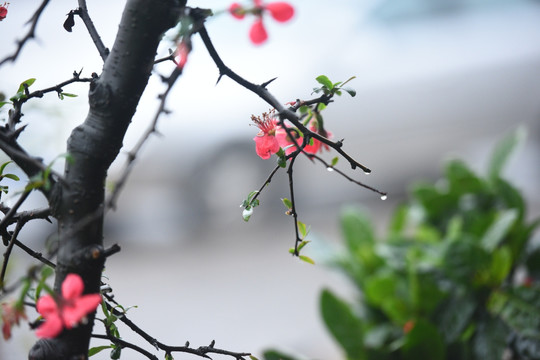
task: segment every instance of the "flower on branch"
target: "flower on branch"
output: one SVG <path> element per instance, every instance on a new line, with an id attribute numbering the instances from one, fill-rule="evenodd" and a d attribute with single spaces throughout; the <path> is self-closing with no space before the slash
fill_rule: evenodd
<path id="1" fill-rule="evenodd" d="M 277 153 L 281 147 L 278 138 L 277 133 L 283 131 L 279 125 L 278 120 L 274 117 L 272 111 L 270 114 L 266 113 L 262 113 L 262 119 L 253 115 L 251 119 L 260 130 L 256 137 L 254 139 L 256 146 L 256 153 L 263 159 L 269 159 L 271 155 Z"/>
<path id="2" fill-rule="evenodd" d="M 295 151 L 296 147 L 294 142 L 290 137 L 286 129 L 279 125 L 278 121 L 274 115 L 273 109 L 270 113 L 263 113 L 262 118 L 252 115 L 251 119 L 260 130 L 254 140 L 256 144 L 256 153 L 263 159 L 269 159 L 271 155 L 277 153 L 282 147 L 285 151 L 285 154 L 288 155 Z M 325 151 L 329 149 L 328 145 L 322 143 L 316 139 L 311 139 L 309 143 L 303 147 L 304 152 L 310 154 L 315 154 L 322 151 L 324 146 Z M 321 126 L 315 116 L 309 122 L 309 129 L 313 132 L 328 138 L 332 138 L 332 133 L 327 131 Z M 297 128 L 288 128 L 295 138 L 297 145 L 302 145 L 302 134 Z"/>
<path id="3" fill-rule="evenodd" d="M 62 284 L 61 293 L 61 297 L 56 299 L 49 294 L 42 297 L 37 301 L 36 306 L 37 311 L 42 315 L 45 320 L 36 331 L 37 336 L 43 338 L 54 338 L 65 328 L 70 329 L 85 320 L 86 315 L 94 311 L 101 302 L 101 294 L 93 294 L 83 295 L 84 285 L 82 278 L 76 274 L 68 274 Z"/>
<path id="4" fill-rule="evenodd" d="M 279 22 L 288 22 L 294 15 L 294 9 L 288 2 L 274 2 L 266 4 L 263 4 L 262 0 L 254 0 L 254 6 L 251 8 L 246 8 L 238 3 L 234 3 L 230 5 L 229 10 L 232 16 L 240 20 L 244 18 L 247 13 L 250 13 L 256 16 L 256 20 L 251 27 L 249 33 L 250 40 L 257 45 L 264 43 L 267 40 L 268 36 L 266 29 L 263 23 L 263 12 L 269 12 L 273 19 Z"/>
<path id="5" fill-rule="evenodd" d="M 8 12 L 7 8 L 9 5 L 9 3 L 4 2 L 4 4 L 0 6 L 0 21 L 4 20 L 6 17 Z"/>
<path id="6" fill-rule="evenodd" d="M 188 56 L 191 50 L 191 45 L 190 47 L 189 41 L 187 41 L 183 39 L 178 45 L 175 54 L 175 58 L 177 65 L 178 68 L 183 69 L 188 60 Z"/>
<path id="7" fill-rule="evenodd" d="M 13 325 L 19 325 L 21 319 L 27 319 L 22 303 L 18 302 L 14 302 L 10 303 L 1 303 L 1 316 L 3 324 L 2 327 L 2 331 L 4 339 L 7 340 L 11 338 L 11 329 Z"/>

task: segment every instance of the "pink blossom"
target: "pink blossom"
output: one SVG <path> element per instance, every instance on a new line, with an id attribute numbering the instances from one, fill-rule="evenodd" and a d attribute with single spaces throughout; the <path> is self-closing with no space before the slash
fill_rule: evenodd
<path id="1" fill-rule="evenodd" d="M 265 11 L 269 12 L 273 19 L 279 22 L 288 22 L 294 15 L 294 8 L 289 4 L 285 2 L 272 2 L 264 5 L 262 0 L 254 0 L 254 6 L 251 8 L 245 8 L 238 3 L 232 3 L 229 7 L 229 13 L 234 17 L 240 20 L 244 18 L 246 13 L 250 13 L 255 15 L 256 19 L 250 29 L 249 34 L 250 39 L 254 44 L 258 45 L 263 43 L 267 40 L 268 36 L 266 29 L 264 26 L 262 17 Z"/>
<path id="2" fill-rule="evenodd" d="M 83 295 L 84 285 L 83 281 L 79 275 L 75 274 L 68 274 L 62 284 L 61 292 L 62 296 L 56 300 L 50 295 L 45 295 L 38 300 L 36 306 L 37 311 L 42 315 L 45 320 L 43 324 L 36 330 L 36 336 L 43 338 L 54 338 L 65 328 L 70 329 L 74 327 L 78 324 L 90 313 L 94 311 L 101 302 L 101 294 L 93 294 Z"/>
<path id="3" fill-rule="evenodd" d="M 277 120 L 267 113 L 263 113 L 263 120 L 259 117 L 252 116 L 252 120 L 260 130 L 256 137 L 254 139 L 256 146 L 256 151 L 257 155 L 264 159 L 269 159 L 271 155 L 278 152 L 281 146 L 276 136 L 276 132 L 280 129 L 280 127 Z"/>
<path id="4" fill-rule="evenodd" d="M 11 329 L 13 325 L 19 325 L 21 319 L 27 319 L 24 309 L 22 305 L 15 302 L 10 303 L 1 303 L 1 316 L 3 324 L 2 327 L 2 331 L 4 339 L 7 340 L 11 338 Z"/>

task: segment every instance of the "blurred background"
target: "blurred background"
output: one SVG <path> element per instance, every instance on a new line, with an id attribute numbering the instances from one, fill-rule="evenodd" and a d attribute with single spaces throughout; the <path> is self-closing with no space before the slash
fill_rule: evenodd
<path id="1" fill-rule="evenodd" d="M 310 358 L 337 359 L 342 356 L 319 320 L 318 295 L 325 286 L 345 296 L 354 296 L 343 276 L 324 266 L 325 259 L 340 242 L 339 211 L 344 205 L 362 206 L 383 230 L 395 205 L 406 199 L 410 182 L 422 179 L 437 180 L 444 159 L 462 157 L 480 173 L 486 168 L 487 157 L 496 141 L 520 125 L 528 129 L 528 141 L 512 160 L 506 174 L 528 197 L 531 217 L 540 215 L 540 196 L 537 190 L 540 178 L 540 2 L 532 0 L 346 0 L 330 2 L 319 0 L 290 0 L 297 10 L 293 21 L 280 25 L 268 17 L 265 21 L 270 38 L 266 44 L 256 47 L 249 42 L 248 34 L 253 18 L 237 21 L 225 12 L 208 21 L 208 30 L 225 63 L 248 80 L 259 83 L 278 77 L 268 88 L 283 103 L 297 99 L 310 99 L 316 76 L 324 74 L 335 82 L 357 76 L 349 85 L 357 90 L 357 97 L 341 96 L 324 113 L 326 127 L 338 138 L 344 138 L 345 150 L 374 171 L 369 176 L 349 170 L 343 160 L 338 165 L 348 174 L 389 194 L 388 201 L 302 158 L 295 171 L 296 193 L 299 218 L 312 228 L 307 252 L 317 263 L 316 267 L 301 262 L 287 254 L 294 241 L 292 220 L 286 216 L 280 199 L 289 196 L 286 173 L 280 171 L 260 197 L 261 203 L 248 223 L 242 221 L 240 205 L 249 192 L 259 188 L 275 165 L 274 159 L 263 161 L 255 154 L 253 139 L 258 129 L 250 125 L 250 116 L 270 110 L 261 99 L 225 78 L 216 86 L 218 72 L 196 35 L 187 67 L 167 101 L 171 114 L 160 119 L 158 136 L 152 136 L 137 158 L 137 165 L 119 201 L 118 210 L 107 215 L 106 244 L 120 243 L 123 250 L 108 261 L 105 272 L 120 304 L 139 307 L 129 310 L 129 317 L 163 343 L 182 345 L 188 339 L 193 346 L 206 345 L 215 338 L 217 347 L 260 354 L 261 350 L 273 346 Z M 79 18 L 71 34 L 61 28 L 68 12 L 77 7 L 77 1 L 49 3 L 38 24 L 35 39 L 26 44 L 16 63 L 0 66 L 0 92 L 13 96 L 22 80 L 37 78 L 31 89 L 45 88 L 71 78 L 73 71 L 82 71 L 82 77 L 101 72 L 102 62 Z M 72 128 L 83 121 L 87 112 L 87 84 L 74 84 L 63 89 L 80 96 L 59 100 L 53 93 L 25 104 L 23 122 L 29 125 L 20 138 L 27 151 L 50 162 L 65 151 L 65 142 Z M 126 155 L 147 128 L 158 106 L 157 95 L 165 89 L 158 76 L 152 78 L 126 137 L 124 150 L 111 169 L 108 186 L 112 186 L 122 171 Z M 40 1 L 11 0 L 6 19 L 0 23 L 0 59 L 12 53 L 28 29 L 27 23 Z M 105 44 L 111 48 L 125 1 L 109 2 L 98 0 L 88 3 L 90 13 Z M 22 358 L 36 338 L 24 326 L 14 330 L 14 339 L 0 342 L 1 359 Z M 38 224 L 26 227 L 20 239 L 39 250 L 53 228 Z M 211 7 L 217 14 L 229 6 L 229 1 L 189 1 L 190 6 Z M 16 279 L 29 260 L 17 251 L 10 279 Z M 174 65 L 165 63 L 157 67 L 154 75 L 168 75 Z M 175 46 L 165 38 L 157 56 L 164 56 Z M 46 206 L 42 197 L 34 196 L 27 208 Z M 119 329 L 123 338 L 145 344 L 126 329 Z M 0 110 L 0 120 L 7 117 L 6 106 Z M 98 354 L 94 359 L 107 359 L 109 354 Z M 62 171 L 61 159 L 53 166 Z M 5 201 L 13 203 L 18 197 L 10 196 Z M 136 357 L 126 349 L 125 358 Z M 96 324 L 96 333 L 105 332 Z"/>

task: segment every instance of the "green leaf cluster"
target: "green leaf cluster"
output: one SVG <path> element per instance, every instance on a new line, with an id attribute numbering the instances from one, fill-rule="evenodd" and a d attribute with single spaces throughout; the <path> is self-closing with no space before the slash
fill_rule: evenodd
<path id="1" fill-rule="evenodd" d="M 341 347 L 347 360 L 451 360 L 503 359 L 511 353 L 513 359 L 540 359 L 540 247 L 532 241 L 533 233 L 540 223 L 540 219 L 529 221 L 526 212 L 526 202 L 519 190 L 502 177 L 505 164 L 516 147 L 524 138 L 523 130 L 517 130 L 498 143 L 490 159 L 486 175 L 480 176 L 462 161 L 454 160 L 445 165 L 444 179 L 435 184 L 424 182 L 413 185 L 409 202 L 396 207 L 385 238 L 377 237 L 372 221 L 363 213 L 352 207 L 343 211 L 341 218 L 345 249 L 337 255 L 334 265 L 348 276 L 358 291 L 358 296 L 354 302 L 344 300 L 329 289 L 323 290 L 320 300 L 322 318 L 331 335 Z"/>
<path id="2" fill-rule="evenodd" d="M 341 81 L 333 83 L 326 75 L 319 75 L 316 79 L 321 86 L 313 89 L 313 93 L 323 93 L 324 95 L 331 96 L 336 95 L 341 96 L 344 90 L 352 97 L 356 96 L 356 91 L 348 87 L 344 87 L 347 83 L 356 78 L 355 76 L 350 77 L 350 78 L 343 82 Z"/>
<path id="3" fill-rule="evenodd" d="M 352 280 L 360 295 L 356 304 L 348 303 L 329 290 L 324 290 L 320 298 L 322 316 L 328 329 L 350 360 L 387 359 L 501 359 L 505 349 L 519 355 L 525 340 L 529 348 L 540 349 L 540 283 L 540 250 L 532 246 L 532 235 L 540 221 L 527 221 L 525 202 L 520 192 L 502 177 L 503 166 L 524 134 L 518 130 L 501 141 L 493 153 L 486 176 L 479 176 L 462 161 L 454 160 L 446 164 L 443 184 L 418 183 L 413 186 L 409 203 L 397 207 L 385 238 L 377 238 L 372 222 L 362 213 L 353 209 L 344 210 L 341 218 L 346 251 L 341 254 L 335 264 Z M 517 272 L 525 274 L 526 281 L 517 281 Z"/>

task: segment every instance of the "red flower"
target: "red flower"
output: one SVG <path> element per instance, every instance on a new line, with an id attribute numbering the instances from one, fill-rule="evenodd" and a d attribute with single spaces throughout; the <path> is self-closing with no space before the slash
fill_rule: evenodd
<path id="1" fill-rule="evenodd" d="M 264 159 L 269 159 L 271 155 L 278 152 L 281 146 L 276 136 L 276 132 L 280 129 L 278 122 L 271 114 L 263 113 L 263 120 L 259 117 L 252 116 L 252 120 L 260 130 L 260 131 L 254 139 L 256 146 L 256 151 L 257 155 Z"/>
<path id="2" fill-rule="evenodd" d="M 94 294 L 82 295 L 84 288 L 84 283 L 80 276 L 76 274 L 68 274 L 62 284 L 62 297 L 56 301 L 51 295 L 45 295 L 38 300 L 36 306 L 37 311 L 42 315 L 45 321 L 36 331 L 36 336 L 44 338 L 55 338 L 64 328 L 71 329 L 79 323 L 90 313 L 94 311 L 101 302 L 101 294 Z"/>
<path id="3" fill-rule="evenodd" d="M 280 128 L 276 133 L 276 137 L 281 147 L 285 148 L 286 155 L 291 154 L 296 148 L 293 142 L 288 135 L 285 129 Z M 324 146 L 325 151 L 329 149 L 328 145 L 322 143 L 318 140 L 313 138 L 312 140 L 312 144 L 307 144 L 303 149 L 305 153 L 311 154 L 315 154 L 318 152 L 322 152 Z M 333 133 L 322 130 L 317 129 L 316 121 L 312 120 L 310 123 L 309 127 L 312 132 L 317 133 L 327 138 L 331 138 Z M 296 141 L 300 146 L 303 140 L 301 137 L 297 137 Z M 293 135 L 297 133 L 297 131 L 293 131 Z"/>
<path id="4" fill-rule="evenodd" d="M 8 10 L 7 9 L 7 8 L 9 5 L 10 4 L 5 2 L 1 7 L 0 5 L 0 21 L 4 20 L 6 18 Z"/>
<path id="5" fill-rule="evenodd" d="M 11 329 L 13 325 L 19 325 L 20 319 L 27 319 L 24 308 L 21 304 L 17 304 L 16 302 L 9 303 L 1 303 L 1 316 L 3 324 L 2 327 L 2 331 L 4 339 L 7 340 L 11 338 Z"/>
<path id="6" fill-rule="evenodd" d="M 329 149 L 328 145 L 321 143 L 322 142 L 316 139 L 313 139 L 313 144 L 309 144 L 304 147 L 304 151 L 311 154 L 315 154 L 318 152 L 322 152 L 323 148 L 320 146 L 324 146 L 325 150 Z M 318 126 L 316 121 L 312 120 L 310 123 L 310 130 L 323 136 L 327 138 L 331 138 L 332 137 L 332 133 L 327 131 L 323 129 L 318 129 Z"/>
<path id="7" fill-rule="evenodd" d="M 252 42 L 257 45 L 261 44 L 267 40 L 268 36 L 262 20 L 262 14 L 267 10 L 275 20 L 279 22 L 285 22 L 290 20 L 294 15 L 294 8 L 289 4 L 285 2 L 274 2 L 263 5 L 262 0 L 254 0 L 254 7 L 248 10 L 237 3 L 230 4 L 229 11 L 232 16 L 240 20 L 244 18 L 246 13 L 253 13 L 257 18 L 250 29 L 249 36 Z"/>
<path id="8" fill-rule="evenodd" d="M 191 50 L 189 44 L 187 44 L 187 42 L 182 40 L 178 45 L 175 54 L 175 59 L 177 63 L 177 67 L 181 69 L 183 69 L 188 60 L 188 56 Z"/>

